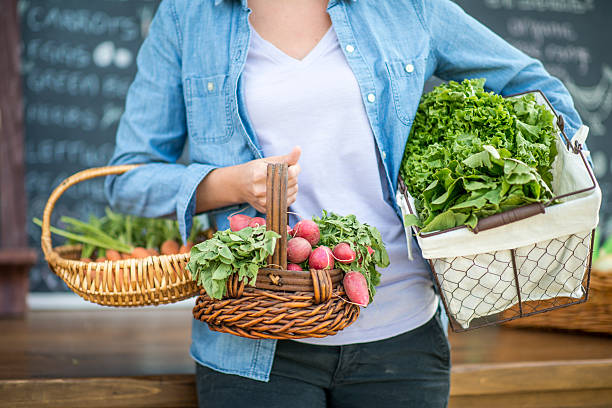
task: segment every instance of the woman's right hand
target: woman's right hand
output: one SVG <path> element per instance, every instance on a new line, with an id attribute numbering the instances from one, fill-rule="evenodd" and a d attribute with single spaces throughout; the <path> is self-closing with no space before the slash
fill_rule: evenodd
<path id="1" fill-rule="evenodd" d="M 267 168 L 267 164 L 272 163 L 284 163 L 288 164 L 287 200 L 287 205 L 290 206 L 295 202 L 298 190 L 298 186 L 297 179 L 301 169 L 298 162 L 301 154 L 301 150 L 299 146 L 295 146 L 290 153 L 280 156 L 274 156 L 250 161 L 246 163 L 239 165 L 241 177 L 238 180 L 238 191 L 242 193 L 241 202 L 247 202 L 257 210 L 262 213 L 266 213 L 266 200 L 267 194 L 266 190 Z"/>
<path id="2" fill-rule="evenodd" d="M 298 162 L 301 154 L 301 148 L 296 146 L 286 155 L 269 157 L 250 161 L 239 165 L 219 168 L 212 171 L 205 177 L 197 188 L 196 209 L 198 213 L 231 205 L 243 203 L 248 203 L 261 213 L 266 213 L 266 191 L 267 163 L 288 163 L 287 202 L 289 206 L 295 202 L 298 190 L 297 178 L 301 170 Z"/>

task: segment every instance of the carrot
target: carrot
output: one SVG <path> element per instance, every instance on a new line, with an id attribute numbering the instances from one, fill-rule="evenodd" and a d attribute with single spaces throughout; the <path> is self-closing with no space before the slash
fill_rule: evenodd
<path id="1" fill-rule="evenodd" d="M 89 262 L 91 262 L 91 259 L 89 258 L 80 258 L 80 261 L 88 263 Z"/>
<path id="2" fill-rule="evenodd" d="M 159 252 L 154 248 L 146 248 L 146 249 L 148 252 L 150 256 L 158 256 L 159 254 Z"/>
<path id="3" fill-rule="evenodd" d="M 128 259 L 132 258 L 131 254 L 127 253 L 121 253 L 121 259 Z"/>
<path id="4" fill-rule="evenodd" d="M 150 256 L 150 254 L 148 250 L 142 247 L 135 247 L 131 254 L 131 258 L 145 258 L 149 256 Z"/>
<path id="5" fill-rule="evenodd" d="M 180 248 L 178 243 L 174 240 L 167 240 L 162 243 L 160 247 L 160 251 L 162 255 L 168 255 L 175 254 L 179 253 Z"/>
<path id="6" fill-rule="evenodd" d="M 110 249 L 109 248 L 106 252 L 106 257 L 111 261 L 117 261 L 122 259 L 121 255 L 118 251 Z"/>
<path id="7" fill-rule="evenodd" d="M 192 242 L 188 241 L 186 245 L 185 244 L 180 247 L 179 252 L 179 253 L 183 254 L 186 253 L 190 253 L 191 249 L 194 245 Z"/>
<path id="8" fill-rule="evenodd" d="M 104 257 L 100 257 L 96 258 L 95 262 L 105 262 L 107 259 Z"/>

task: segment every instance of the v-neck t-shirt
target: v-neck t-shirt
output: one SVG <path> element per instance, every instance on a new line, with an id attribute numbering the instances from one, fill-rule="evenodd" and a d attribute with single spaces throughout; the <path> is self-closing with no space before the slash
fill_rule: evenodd
<path id="1" fill-rule="evenodd" d="M 376 142 L 365 110 L 357 81 L 341 49 L 334 29 L 330 28 L 308 55 L 301 60 L 291 57 L 263 38 L 251 27 L 251 41 L 242 77 L 245 99 L 248 115 L 265 156 L 285 155 L 297 144 L 302 148 L 300 163 L 302 171 L 298 178 L 299 189 L 296 201 L 289 210 L 306 219 L 321 215 L 323 209 L 342 215 L 355 214 L 359 221 L 376 227 L 380 231 L 390 258 L 390 266 L 379 270 L 382 275 L 374 300 L 367 308 L 362 308 L 359 316 L 355 323 L 335 335 L 319 339 L 302 339 L 297 341 L 323 345 L 339 345 L 375 341 L 395 336 L 423 325 L 434 316 L 438 303 L 425 261 L 417 255 L 413 261 L 408 260 L 405 235 L 402 222 L 393 209 L 383 198 L 384 169 L 377 153 Z M 298 220 L 290 214 L 291 226 Z"/>

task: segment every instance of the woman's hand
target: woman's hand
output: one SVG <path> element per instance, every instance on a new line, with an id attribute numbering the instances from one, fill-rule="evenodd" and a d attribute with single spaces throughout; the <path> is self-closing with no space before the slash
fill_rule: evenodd
<path id="1" fill-rule="evenodd" d="M 288 163 L 287 204 L 291 205 L 295 202 L 298 190 L 297 178 L 301 170 L 298 162 L 302 151 L 297 145 L 287 155 L 269 157 L 250 161 L 239 165 L 215 169 L 207 175 L 197 188 L 196 199 L 196 212 L 203 212 L 233 204 L 248 203 L 262 213 L 266 213 L 266 189 L 267 163 Z"/>
<path id="2" fill-rule="evenodd" d="M 242 167 L 239 172 L 243 175 L 239 179 L 240 183 L 238 188 L 242 195 L 241 202 L 246 202 L 262 213 L 266 213 L 266 190 L 267 168 L 267 163 L 288 163 L 287 202 L 288 206 L 294 203 L 296 199 L 298 189 L 297 178 L 301 170 L 300 166 L 298 162 L 301 154 L 301 149 L 296 145 L 288 155 L 269 157 L 248 162 L 237 166 Z"/>

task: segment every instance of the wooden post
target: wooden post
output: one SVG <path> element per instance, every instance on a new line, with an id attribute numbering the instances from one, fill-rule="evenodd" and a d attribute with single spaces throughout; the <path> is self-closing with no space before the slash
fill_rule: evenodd
<path id="1" fill-rule="evenodd" d="M 24 142 L 23 103 L 20 72 L 20 37 L 17 7 L 17 0 L 0 0 L 0 315 L 18 315 L 25 312 L 25 298 L 27 294 L 29 270 L 36 258 L 36 252 L 27 248 L 26 221 L 26 202 L 24 172 Z"/>

